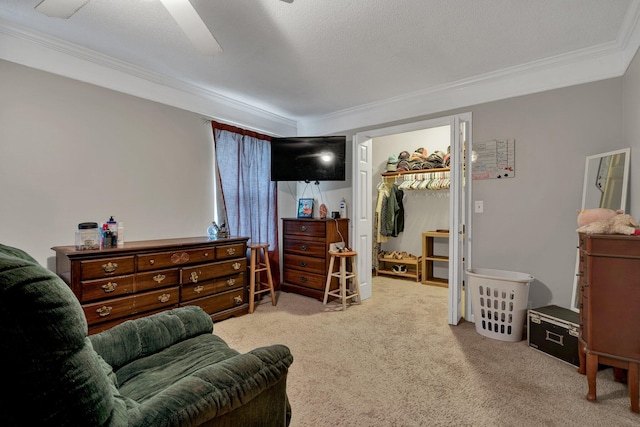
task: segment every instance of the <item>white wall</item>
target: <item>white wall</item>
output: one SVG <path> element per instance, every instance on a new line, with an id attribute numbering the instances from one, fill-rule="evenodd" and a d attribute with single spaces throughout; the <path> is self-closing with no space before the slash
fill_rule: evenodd
<path id="1" fill-rule="evenodd" d="M 609 151 L 631 145 L 622 138 L 622 78 L 611 79 L 442 112 L 403 120 L 396 122 L 373 125 L 366 129 L 377 129 L 470 111 L 473 116 L 473 141 L 480 142 L 493 140 L 515 139 L 515 178 L 505 179 L 473 180 L 474 200 L 484 200 L 484 214 L 473 214 L 472 257 L 473 267 L 491 268 L 530 273 L 537 278 L 531 285 L 530 300 L 534 307 L 553 304 L 569 308 L 574 281 L 577 238 L 576 210 L 580 209 L 585 159 L 587 155 Z M 359 128 L 349 132 L 355 133 L 366 130 Z"/>
<path id="2" fill-rule="evenodd" d="M 127 240 L 203 235 L 212 217 L 210 125 L 204 125 L 199 115 L 4 61 L 0 63 L 0 242 L 25 249 L 40 262 L 53 268 L 51 246 L 73 244 L 73 235 L 79 221 L 105 221 L 110 214 L 125 222 Z M 509 138 L 516 139 L 516 175 L 514 179 L 474 181 L 474 197 L 485 202 L 485 214 L 473 214 L 473 266 L 528 272 L 537 277 L 530 290 L 534 306 L 550 304 L 569 306 L 574 274 L 576 239 L 576 210 L 580 205 L 585 156 L 630 146 L 635 161 L 640 153 L 640 129 L 638 125 L 640 74 L 637 58 L 624 78 L 617 78 L 407 119 L 392 123 L 371 123 L 370 130 L 468 111 L 473 113 L 473 140 L 478 141 Z M 333 211 L 343 196 L 352 208 L 350 179 L 344 183 L 321 183 L 328 209 Z M 632 195 L 640 185 L 640 176 L 631 164 L 631 215 L 640 216 L 640 200 Z M 295 201 L 303 190 L 297 185 L 290 207 L 282 196 L 279 217 L 295 216 Z M 363 129 L 342 132 L 350 136 Z"/>
<path id="3" fill-rule="evenodd" d="M 213 213 L 212 186 L 212 130 L 200 115 L 0 60 L 0 198 L 0 240 L 3 244 L 20 247 L 28 252 L 42 264 L 54 270 L 53 246 L 74 244 L 74 235 L 78 223 L 87 221 L 104 222 L 112 215 L 125 224 L 125 240 L 138 240 L 205 235 Z"/>

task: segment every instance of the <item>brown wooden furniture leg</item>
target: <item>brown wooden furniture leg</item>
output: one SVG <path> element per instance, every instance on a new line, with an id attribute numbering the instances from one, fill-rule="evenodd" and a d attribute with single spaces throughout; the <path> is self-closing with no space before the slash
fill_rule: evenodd
<path id="1" fill-rule="evenodd" d="M 585 375 L 586 373 L 586 356 L 583 342 L 579 342 L 578 349 L 579 362 L 579 366 L 577 372 L 580 374 Z"/>
<path id="2" fill-rule="evenodd" d="M 628 387 L 630 399 L 631 407 L 631 411 L 636 413 L 640 412 L 639 403 L 639 363 L 630 362 L 628 372 Z"/>
<path id="3" fill-rule="evenodd" d="M 589 352 L 586 356 L 586 372 L 588 384 L 588 392 L 585 398 L 589 401 L 596 401 L 596 379 L 598 368 L 598 355 Z"/>

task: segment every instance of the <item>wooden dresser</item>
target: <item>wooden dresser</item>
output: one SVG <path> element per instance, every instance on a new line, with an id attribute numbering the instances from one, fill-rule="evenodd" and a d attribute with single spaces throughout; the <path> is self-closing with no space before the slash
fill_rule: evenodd
<path id="1" fill-rule="evenodd" d="M 81 303 L 87 319 L 90 334 L 102 331 L 126 320 L 186 305 L 199 305 L 215 320 L 248 313 L 246 247 L 248 238 L 230 238 L 210 240 L 206 237 L 195 237 L 131 242 L 124 243 L 124 247 L 95 250 L 76 250 L 74 246 L 59 246 L 51 248 L 56 252 L 56 272 L 70 287 Z"/>
<path id="2" fill-rule="evenodd" d="M 330 244 L 344 241 L 348 247 L 348 219 L 344 218 L 338 219 L 321 219 L 283 218 L 283 282 L 280 289 L 287 292 L 293 292 L 323 300 L 330 258 L 328 253 Z M 338 289 L 338 279 L 332 279 L 331 290 Z"/>
<path id="3" fill-rule="evenodd" d="M 580 233 L 579 238 L 579 270 L 578 274 L 580 311 L 579 317 L 580 335 L 579 357 L 580 363 L 579 372 L 587 375 L 588 383 L 587 400 L 596 401 L 596 376 L 599 364 L 615 367 L 616 379 L 625 381 L 620 374 L 626 369 L 631 406 L 631 411 L 639 412 L 639 396 L 638 392 L 640 355 L 640 237 L 619 235 L 588 235 Z"/>

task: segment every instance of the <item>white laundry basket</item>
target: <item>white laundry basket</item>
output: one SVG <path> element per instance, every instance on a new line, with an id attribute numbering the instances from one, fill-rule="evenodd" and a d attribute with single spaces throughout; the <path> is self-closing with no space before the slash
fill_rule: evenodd
<path id="1" fill-rule="evenodd" d="M 526 317 L 530 283 L 535 279 L 529 274 L 516 272 L 479 268 L 466 270 L 469 279 L 468 283 L 471 294 L 476 331 L 480 334 L 493 339 L 511 342 L 521 341 Z"/>

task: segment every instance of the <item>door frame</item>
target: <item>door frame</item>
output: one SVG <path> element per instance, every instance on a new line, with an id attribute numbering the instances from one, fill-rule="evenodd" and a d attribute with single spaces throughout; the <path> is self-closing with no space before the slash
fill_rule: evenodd
<path id="1" fill-rule="evenodd" d="M 353 224 L 352 222 L 353 234 L 352 244 L 356 251 L 364 255 L 358 257 L 358 266 L 361 298 L 366 299 L 372 297 L 372 239 L 373 213 L 372 186 L 375 178 L 372 171 L 372 142 L 374 138 L 449 125 L 451 129 L 450 145 L 452 153 L 462 153 L 464 148 L 459 133 L 459 122 L 468 122 L 466 148 L 467 152 L 471 152 L 471 112 L 459 114 L 388 127 L 363 131 L 353 135 L 353 152 L 354 166 L 352 176 Z M 467 179 L 452 180 L 450 208 L 450 234 L 449 239 L 450 255 L 454 246 L 459 249 L 454 253 L 459 254 L 458 259 L 450 260 L 449 271 L 449 279 L 454 278 L 455 282 L 449 282 L 448 322 L 453 325 L 458 324 L 462 316 L 460 302 L 463 281 L 465 276 L 461 259 L 465 257 L 465 264 L 470 265 L 470 252 L 471 231 L 470 223 L 463 223 L 470 220 L 471 190 L 470 170 L 467 166 Z M 465 313 L 471 313 L 469 297 L 465 301 Z M 470 156 L 465 156 L 466 163 L 470 164 Z M 464 212 L 463 216 L 456 214 L 460 209 Z M 460 200 L 467 201 L 461 207 Z M 451 275 L 454 268 L 456 273 Z M 461 241 L 463 246 L 458 246 Z M 463 227 L 463 231 L 458 228 Z"/>

